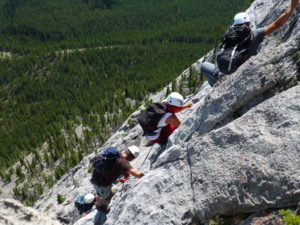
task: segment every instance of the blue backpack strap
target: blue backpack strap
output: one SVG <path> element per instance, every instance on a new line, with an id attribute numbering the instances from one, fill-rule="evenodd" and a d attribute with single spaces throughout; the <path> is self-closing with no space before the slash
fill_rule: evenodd
<path id="1" fill-rule="evenodd" d="M 98 173 L 102 174 L 107 172 L 107 168 L 108 170 L 113 164 L 116 159 L 121 157 L 121 153 L 120 152 L 117 148 L 113 147 L 110 147 L 106 149 L 100 155 L 96 156 L 93 160 L 93 167 Z"/>
<path id="2" fill-rule="evenodd" d="M 84 196 L 82 195 L 78 195 L 75 200 L 75 203 L 82 204 L 84 203 Z"/>

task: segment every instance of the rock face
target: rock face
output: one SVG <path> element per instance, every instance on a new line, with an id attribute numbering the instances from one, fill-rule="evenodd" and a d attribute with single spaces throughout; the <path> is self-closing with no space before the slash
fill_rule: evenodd
<path id="1" fill-rule="evenodd" d="M 62 224 L 33 209 L 32 208 L 23 206 L 21 203 L 15 200 L 9 199 L 1 199 L 0 202 L 0 224 L 5 225 L 60 225 Z"/>
<path id="2" fill-rule="evenodd" d="M 296 67 L 298 66 L 292 58 L 299 50 L 300 45 L 299 20 L 299 12 L 297 15 L 298 24 L 291 24 L 290 31 L 286 31 L 287 27 L 277 34 L 268 38 L 264 43 L 269 42 L 268 45 L 263 48 L 261 53 L 249 60 L 241 66 L 235 74 L 228 76 L 226 80 L 210 94 L 207 95 L 205 103 L 198 107 L 195 113 L 191 114 L 182 126 L 182 128 L 177 130 L 176 135 L 173 135 L 172 143 L 176 144 L 183 141 L 187 141 L 196 130 L 201 134 L 207 133 L 213 129 L 221 122 L 229 117 L 239 109 L 247 106 L 252 100 L 276 86 L 282 85 L 295 78 L 299 72 Z M 279 45 L 278 42 L 283 35 L 290 35 L 287 41 Z M 252 8 L 257 9 L 258 2 L 253 4 Z M 273 16 L 268 21 L 269 23 L 274 20 Z M 295 22 L 295 18 L 292 18 L 290 23 Z M 275 1 L 278 2 L 289 2 L 287 1 Z M 299 31 L 295 34 L 295 29 Z M 278 44 L 275 48 L 273 45 Z M 283 3 L 280 8 L 284 5 Z"/>
<path id="3" fill-rule="evenodd" d="M 110 145 L 123 149 L 132 143 L 141 147 L 141 155 L 132 165 L 147 174 L 141 179 L 131 179 L 127 184 L 114 186 L 119 190 L 111 202 L 112 209 L 108 215 L 103 215 L 94 210 L 84 218 L 78 219 L 73 203 L 77 194 L 83 194 L 94 191 L 89 181 L 91 176 L 88 172 L 89 160 L 93 155 L 86 158 L 75 168 L 61 179 L 34 207 L 69 224 L 110 224 L 204 224 L 217 215 L 234 215 L 240 213 L 259 213 L 265 210 L 296 206 L 300 200 L 300 56 L 300 7 L 283 27 L 264 40 L 259 54 L 251 58 L 238 69 L 233 75 L 227 76 L 225 81 L 212 89 L 205 83 L 196 96 L 200 100 L 192 109 L 180 115 L 185 120 L 170 138 L 167 146 L 161 147 L 157 145 L 149 147 L 141 136 L 141 128 L 137 125 L 131 127 L 128 121 L 117 131 L 99 151 Z M 263 27 L 275 20 L 289 5 L 291 1 L 277 0 L 264 1 L 256 0 L 247 11 L 258 27 Z M 66 196 L 67 201 L 60 205 L 56 202 L 57 193 Z M 253 215 L 239 225 L 251 223 L 260 219 Z M 128 119 L 134 121 L 138 120 L 139 110 Z M 199 70 L 200 60 L 192 66 Z M 156 96 L 165 96 L 162 92 Z"/>
<path id="4" fill-rule="evenodd" d="M 296 205 L 300 200 L 300 133 L 299 129 L 300 121 L 300 85 L 299 85 L 263 103 L 228 125 L 202 136 L 194 137 L 187 143 L 183 143 L 170 148 L 163 152 L 153 166 L 152 170 L 123 196 L 110 214 L 106 224 L 130 224 L 130 221 L 134 221 L 138 224 L 154 224 L 158 221 L 162 224 L 187 224 L 193 221 L 204 223 L 210 218 L 216 215 L 228 215 L 261 211 L 269 208 L 284 207 Z"/>

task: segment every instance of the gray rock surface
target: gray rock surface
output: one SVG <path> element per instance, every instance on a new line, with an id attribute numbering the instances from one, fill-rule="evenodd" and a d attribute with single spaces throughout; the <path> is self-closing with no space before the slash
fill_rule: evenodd
<path id="1" fill-rule="evenodd" d="M 77 195 L 83 195 L 88 193 L 92 193 L 96 194 L 90 180 L 92 175 L 88 172 L 90 167 L 90 161 L 96 154 L 91 154 L 83 159 L 81 163 L 64 176 L 48 191 L 43 195 L 41 199 L 36 202 L 34 207 L 52 217 L 69 224 L 74 224 L 79 218 L 78 213 L 74 206 L 74 201 Z M 139 157 L 131 163 L 133 167 L 137 168 L 144 172 L 149 172 L 153 160 L 156 159 L 162 151 L 159 145 L 156 144 L 151 147 L 147 147 L 148 141 L 142 137 L 142 129 L 137 123 L 140 112 L 146 107 L 142 105 L 137 111 L 133 113 L 115 133 L 107 141 L 103 146 L 95 151 L 99 153 L 108 146 L 114 146 L 121 150 L 125 150 L 129 145 L 136 145 L 140 147 L 141 152 Z M 88 216 L 80 220 L 78 224 L 87 224 L 88 220 L 92 225 L 95 220 L 98 224 L 102 224 L 103 218 L 103 215 L 98 214 L 95 210 Z M 123 185 L 119 184 L 113 187 L 118 191 L 115 198 L 119 198 L 124 193 L 133 185 L 137 182 L 137 179 L 132 178 L 130 181 Z M 202 101 L 211 88 L 206 81 L 199 89 L 200 91 L 192 98 L 197 98 Z M 166 94 L 166 87 L 163 90 L 149 97 L 155 102 L 164 99 Z M 60 205 L 57 201 L 57 195 L 59 194 L 65 196 L 67 200 Z M 192 112 L 191 110 L 186 110 L 178 114 L 178 117 L 182 119 Z M 202 59 L 200 59 L 191 66 L 198 68 Z M 183 72 L 179 77 L 185 74 L 186 76 L 189 71 L 189 69 Z M 134 125 L 130 125 L 129 121 L 132 121 Z M 113 198 L 112 204 L 114 204 L 114 200 Z"/>
<path id="2" fill-rule="evenodd" d="M 212 89 L 205 83 L 196 96 L 201 100 L 190 110 L 186 111 L 179 116 L 185 121 L 171 136 L 167 146 L 154 145 L 149 147 L 141 135 L 141 128 L 137 125 L 130 125 L 129 120 L 136 122 L 141 108 L 131 116 L 117 132 L 98 151 L 110 145 L 123 149 L 132 144 L 141 146 L 141 155 L 132 165 L 147 174 L 141 179 L 132 179 L 123 185 L 116 185 L 117 193 L 111 201 L 112 211 L 107 215 L 100 214 L 94 209 L 88 216 L 77 221 L 76 225 L 109 224 L 201 224 L 218 215 L 233 215 L 239 213 L 256 213 L 268 209 L 295 206 L 300 200 L 300 109 L 299 60 L 293 56 L 300 50 L 300 25 L 299 20 L 300 6 L 295 13 L 286 25 L 264 40 L 259 54 L 248 61 L 222 83 Z M 77 194 L 95 192 L 89 180 L 91 176 L 88 172 L 90 155 L 85 158 L 81 163 L 62 179 L 36 203 L 35 207 L 51 216 L 73 225 L 78 218 L 73 203 Z M 256 0 L 247 11 L 258 27 L 263 27 L 270 23 L 288 6 L 290 1 L 278 0 L 263 1 Z M 56 199 L 58 193 L 64 195 L 68 199 L 60 206 Z M 152 98 L 160 101 L 165 95 L 166 88 Z M 201 58 L 193 66 L 198 69 L 201 64 Z"/>
<path id="3" fill-rule="evenodd" d="M 61 223 L 52 219 L 45 215 L 29 207 L 26 207 L 19 202 L 15 200 L 9 199 L 1 199 L 0 202 L 0 224 L 3 225 L 61 225 Z"/>
<path id="4" fill-rule="evenodd" d="M 230 116 L 241 107 L 245 106 L 254 98 L 273 88 L 277 85 L 284 84 L 296 77 L 297 73 L 297 66 L 292 57 L 300 49 L 300 32 L 292 40 L 284 43 L 273 49 L 271 55 L 269 50 L 267 53 L 262 53 L 252 58 L 240 67 L 238 71 L 234 74 L 226 77 L 227 79 L 219 86 L 215 88 L 211 93 L 207 95 L 205 100 L 197 109 L 195 114 L 191 114 L 181 126 L 182 128 L 175 131 L 170 144 L 177 144 L 183 141 L 187 141 L 196 131 L 200 134 L 206 133 L 212 130 L 216 125 Z"/>
<path id="5" fill-rule="evenodd" d="M 174 146 L 162 153 L 150 172 L 130 189 L 115 205 L 105 224 L 130 224 L 131 220 L 138 224 L 187 224 L 193 221 L 204 223 L 216 215 L 230 215 L 238 213 L 244 213 L 257 212 L 269 208 L 295 206 L 300 200 L 300 106 L 299 102 L 300 94 L 300 86 L 298 85 L 261 104 L 230 124 L 226 126 L 201 136 L 193 137 L 189 142 Z"/>

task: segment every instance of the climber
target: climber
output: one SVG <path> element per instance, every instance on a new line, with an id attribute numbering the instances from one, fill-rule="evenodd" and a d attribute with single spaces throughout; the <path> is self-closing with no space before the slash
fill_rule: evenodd
<path id="1" fill-rule="evenodd" d="M 94 194 L 88 193 L 90 194 L 82 195 L 78 195 L 75 200 L 75 206 L 78 210 L 81 217 L 87 216 L 90 211 L 91 211 L 93 206 L 94 206 L 95 201 L 95 197 Z"/>
<path id="2" fill-rule="evenodd" d="M 92 177 L 91 181 L 97 193 L 96 201 L 95 204 L 97 209 L 102 212 L 107 213 L 109 210 L 107 206 L 112 195 L 112 184 L 117 182 L 119 177 L 123 176 L 127 178 L 132 175 L 140 179 L 144 174 L 131 166 L 129 162 L 133 160 L 138 157 L 139 153 L 139 148 L 135 146 L 131 146 L 125 151 L 120 152 L 117 148 L 111 147 L 104 150 L 102 154 L 99 155 L 92 159 L 93 163 L 93 170 Z"/>
<path id="3" fill-rule="evenodd" d="M 143 130 L 143 134 L 150 142 L 154 143 L 158 143 L 162 145 L 166 144 L 170 135 L 171 135 L 174 130 L 178 128 L 181 122 L 175 114 L 187 108 L 191 108 L 194 102 L 190 101 L 184 105 L 184 100 L 182 95 L 176 92 L 172 92 L 167 98 L 166 101 L 149 105 L 146 110 L 142 112 L 139 119 L 139 123 Z"/>
<path id="4" fill-rule="evenodd" d="M 201 67 L 201 71 L 207 79 L 208 83 L 212 86 L 219 80 L 218 84 L 223 81 L 224 76 L 230 74 L 234 72 L 247 60 L 252 56 L 258 54 L 258 48 L 262 42 L 265 36 L 269 35 L 279 28 L 288 21 L 289 18 L 299 3 L 299 0 L 292 0 L 290 5 L 283 14 L 280 15 L 274 22 L 270 24 L 265 27 L 256 29 L 251 29 L 251 21 L 249 15 L 243 12 L 235 15 L 233 25 L 229 27 L 225 35 L 221 49 L 216 55 L 217 66 L 211 63 L 207 62 L 202 63 Z"/>

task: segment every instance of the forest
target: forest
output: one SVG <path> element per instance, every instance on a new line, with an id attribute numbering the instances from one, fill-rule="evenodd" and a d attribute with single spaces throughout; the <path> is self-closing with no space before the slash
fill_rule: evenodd
<path id="1" fill-rule="evenodd" d="M 251 1 L 249 0 L 226 0 L 222 1 L 212 0 L 210 1 L 200 0 L 88 0 L 8 0 L 1 0 L 2 4 L 0 28 L 0 45 L 2 51 L 9 51 L 19 53 L 24 53 L 34 49 L 41 52 L 41 48 L 48 50 L 58 48 L 62 49 L 71 48 L 116 45 L 132 43 L 139 44 L 143 44 L 156 42 L 161 43 L 169 42 L 190 43 L 198 43 L 202 46 L 208 45 L 212 46 L 214 35 L 217 29 L 221 29 L 231 23 L 232 17 L 235 13 L 247 7 Z"/>
<path id="2" fill-rule="evenodd" d="M 58 179 L 69 169 L 73 167 L 87 154 L 96 149 L 95 139 L 100 146 L 109 136 L 148 96 L 164 87 L 199 58 L 213 48 L 222 39 L 222 34 L 231 22 L 234 14 L 247 8 L 252 1 L 246 0 L 212 0 L 208 1 L 200 0 L 72 0 L 0 0 L 0 151 L 0 176 L 9 183 L 13 172 L 22 180 L 25 168 L 33 174 L 50 165 L 56 174 L 53 179 Z M 21 167 L 4 171 L 30 153 L 34 154 L 32 162 L 21 160 Z M 81 124 L 88 128 L 84 132 L 85 139 L 78 138 L 73 129 Z M 35 164 L 30 170 L 31 163 L 39 163 L 39 157 L 50 162 L 37 168 Z M 62 166 L 60 159 L 74 158 L 72 163 Z M 48 153 L 38 153 L 46 142 L 48 146 Z M 51 164 L 49 158 L 58 163 Z M 15 193 L 20 196 L 20 192 L 18 188 Z M 32 205 L 33 198 L 27 203 Z M 27 186 L 22 185 L 26 191 Z"/>

